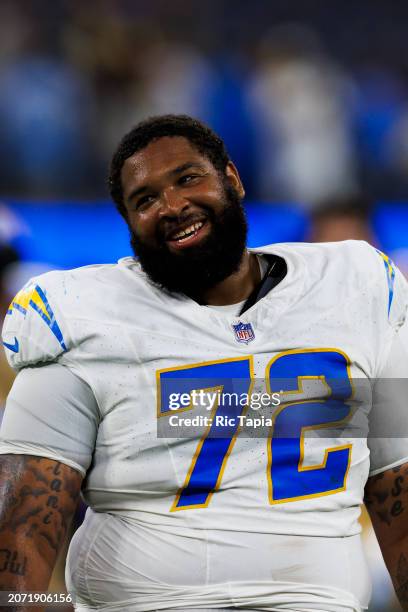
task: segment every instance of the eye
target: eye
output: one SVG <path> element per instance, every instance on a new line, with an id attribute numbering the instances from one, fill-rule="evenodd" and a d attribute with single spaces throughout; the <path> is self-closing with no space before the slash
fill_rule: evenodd
<path id="1" fill-rule="evenodd" d="M 200 175 L 196 174 L 187 174 L 180 177 L 179 182 L 182 185 L 190 183 L 196 179 L 200 179 Z"/>
<path id="2" fill-rule="evenodd" d="M 136 210 L 140 210 L 142 208 L 144 209 L 154 202 L 155 198 L 155 196 L 151 195 L 145 195 L 138 199 L 135 206 Z"/>

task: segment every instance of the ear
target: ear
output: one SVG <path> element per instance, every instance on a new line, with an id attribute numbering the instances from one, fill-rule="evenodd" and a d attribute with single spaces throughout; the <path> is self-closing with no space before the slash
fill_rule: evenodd
<path id="1" fill-rule="evenodd" d="M 229 161 L 226 167 L 225 172 L 227 179 L 238 194 L 242 199 L 245 195 L 245 191 L 237 169 L 233 162 Z"/>

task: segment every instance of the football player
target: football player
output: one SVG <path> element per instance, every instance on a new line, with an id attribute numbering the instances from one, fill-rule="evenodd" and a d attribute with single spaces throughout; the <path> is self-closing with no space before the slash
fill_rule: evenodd
<path id="1" fill-rule="evenodd" d="M 355 415 L 364 423 L 370 421 L 370 403 L 356 401 L 377 379 L 407 378 L 407 284 L 389 258 L 363 242 L 316 244 L 280 244 L 247 250 L 242 182 L 220 139 L 203 124 L 186 116 L 162 116 L 142 122 L 124 137 L 112 159 L 110 192 L 129 229 L 135 254 L 112 265 L 96 265 L 70 271 L 51 272 L 31 280 L 13 300 L 6 316 L 2 339 L 10 363 L 19 373 L 8 400 L 1 435 L 0 583 L 5 590 L 44 591 L 80 492 L 90 508 L 70 545 L 65 579 L 78 611 L 137 612 L 160 610 L 266 610 L 358 612 L 368 607 L 370 584 L 360 539 L 359 515 L 364 494 L 388 569 L 402 605 L 408 610 L 408 445 L 404 436 L 405 414 L 392 440 L 389 425 L 390 413 L 379 403 L 375 408 L 375 432 L 368 447 L 367 436 L 356 434 Z M 249 401 L 255 392 L 280 397 L 279 406 L 265 405 L 262 433 L 241 421 L 254 414 Z M 193 422 L 194 416 L 209 417 L 204 426 L 190 427 Z"/>

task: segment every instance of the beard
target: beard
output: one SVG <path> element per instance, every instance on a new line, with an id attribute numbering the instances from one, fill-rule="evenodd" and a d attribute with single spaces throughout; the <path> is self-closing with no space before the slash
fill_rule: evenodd
<path id="1" fill-rule="evenodd" d="M 178 253 L 174 253 L 170 251 L 163 237 L 158 240 L 159 246 L 152 246 L 147 244 L 136 234 L 130 229 L 132 251 L 139 259 L 142 268 L 151 281 L 167 291 L 182 293 L 194 298 L 199 298 L 207 290 L 213 287 L 238 270 L 245 250 L 247 234 L 247 224 L 241 198 L 230 184 L 224 184 L 223 211 L 217 214 L 212 209 L 201 204 L 201 209 L 206 215 L 207 221 L 211 226 L 210 232 L 197 246 L 193 246 Z"/>

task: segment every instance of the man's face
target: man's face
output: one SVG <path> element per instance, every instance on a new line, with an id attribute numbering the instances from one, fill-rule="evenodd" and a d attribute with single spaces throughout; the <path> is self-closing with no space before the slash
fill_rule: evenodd
<path id="1" fill-rule="evenodd" d="M 171 291 L 182 292 L 192 296 L 199 296 L 207 289 L 214 286 L 236 271 L 242 259 L 245 247 L 247 226 L 241 203 L 244 191 L 237 172 L 232 162 L 227 165 L 225 176 L 221 176 L 208 158 L 203 155 L 184 137 L 163 137 L 150 143 L 147 147 L 139 151 L 125 161 L 121 176 L 132 246 L 139 259 L 144 270 L 154 282 Z"/>

